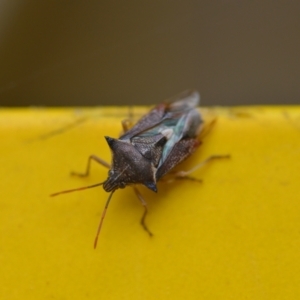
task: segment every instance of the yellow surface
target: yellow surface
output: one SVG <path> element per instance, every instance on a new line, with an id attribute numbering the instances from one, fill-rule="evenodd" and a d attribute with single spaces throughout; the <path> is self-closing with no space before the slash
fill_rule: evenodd
<path id="1" fill-rule="evenodd" d="M 69 177 L 70 170 L 84 171 L 88 155 L 95 154 L 110 162 L 110 152 L 103 136 L 117 137 L 121 131 L 120 121 L 128 116 L 128 108 L 66 109 L 40 109 L 0 110 L 0 218 L 1 222 L 0 243 L 0 299 L 273 299 L 300 299 L 300 107 L 252 107 L 224 109 L 202 110 L 205 117 L 212 114 L 217 116 L 217 123 L 206 137 L 202 146 L 180 169 L 188 169 L 212 154 L 230 154 L 232 159 L 216 161 L 195 172 L 194 176 L 203 179 L 203 183 L 179 181 L 172 184 L 159 183 L 159 194 L 140 188 L 149 205 L 148 225 L 155 235 L 151 239 L 138 223 L 143 211 L 131 188 L 116 192 L 111 202 L 100 237 L 97 250 L 93 250 L 93 242 L 101 213 L 108 195 L 101 187 L 51 198 L 50 193 L 100 182 L 106 178 L 107 170 L 93 163 L 91 176 L 85 179 Z M 138 116 L 147 111 L 145 108 L 133 108 L 133 115 Z"/>

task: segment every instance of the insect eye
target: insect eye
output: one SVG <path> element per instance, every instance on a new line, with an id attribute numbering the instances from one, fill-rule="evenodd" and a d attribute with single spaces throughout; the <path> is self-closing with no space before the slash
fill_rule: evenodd
<path id="1" fill-rule="evenodd" d="M 120 182 L 119 184 L 119 188 L 123 189 L 124 188 L 126 187 L 126 183 L 124 182 Z"/>

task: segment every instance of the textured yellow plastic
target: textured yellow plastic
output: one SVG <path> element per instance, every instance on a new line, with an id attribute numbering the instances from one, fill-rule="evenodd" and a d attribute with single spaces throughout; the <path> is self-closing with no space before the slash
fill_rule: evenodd
<path id="1" fill-rule="evenodd" d="M 121 132 L 120 122 L 130 114 L 135 118 L 147 112 L 147 108 L 43 109 L 0 109 L 0 299 L 245 299 L 300 299 L 300 107 L 248 107 L 201 109 L 205 120 L 216 118 L 217 122 L 205 137 L 199 150 L 177 169 L 186 171 L 213 154 L 230 154 L 231 158 L 212 162 L 195 172 L 192 176 L 203 179 L 203 183 L 182 180 L 171 183 L 159 183 L 157 194 L 143 188 L 139 188 L 149 206 L 149 214 L 146 222 L 154 234 L 151 239 L 139 224 L 143 209 L 131 187 L 115 192 L 106 216 L 97 249 L 93 250 L 93 242 L 102 211 L 108 195 L 101 187 L 54 197 L 48 195 L 63 190 L 92 184 L 106 180 L 108 169 L 93 163 L 89 178 L 70 177 L 70 171 L 84 171 L 88 156 L 94 153 L 110 163 L 110 152 L 103 136 L 117 137 Z"/>

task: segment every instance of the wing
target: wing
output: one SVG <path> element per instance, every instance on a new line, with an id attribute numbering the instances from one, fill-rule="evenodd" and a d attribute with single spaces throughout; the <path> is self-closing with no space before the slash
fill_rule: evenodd
<path id="1" fill-rule="evenodd" d="M 195 139 L 188 138 L 186 139 L 180 140 L 179 142 L 175 144 L 170 153 L 162 164 L 158 169 L 156 173 L 156 179 L 157 181 L 161 178 L 181 162 L 190 156 L 198 147 L 201 143 L 201 142 Z"/>
<path id="2" fill-rule="evenodd" d="M 158 165 L 153 164 L 158 167 L 162 166 L 169 156 L 174 146 L 180 141 L 188 138 L 193 139 L 199 134 L 203 122 L 198 111 L 197 112 L 196 107 L 199 102 L 199 96 L 198 92 L 188 91 L 183 93 L 176 99 L 180 99 L 172 103 L 167 106 L 162 120 L 157 124 L 151 128 L 142 132 L 136 137 L 133 139 L 144 138 L 152 138 L 155 136 L 158 140 L 165 136 L 165 142 L 160 153 L 156 153 L 156 157 L 160 156 Z"/>
<path id="3" fill-rule="evenodd" d="M 163 103 L 158 105 L 147 114 L 140 119 L 132 128 L 122 135 L 119 139 L 122 140 L 127 140 L 144 132 L 150 130 L 154 127 L 158 127 L 162 122 L 166 121 L 166 125 L 176 123 L 176 119 L 178 119 L 181 115 L 186 113 L 195 108 L 199 103 L 200 97 L 198 91 L 188 90 L 180 94 L 165 101 L 170 103 Z"/>
<path id="4" fill-rule="evenodd" d="M 194 152 L 200 143 L 195 139 L 199 132 L 203 122 L 196 107 L 199 102 L 199 94 L 194 91 L 187 91 L 173 98 L 172 100 L 176 99 L 177 101 L 166 104 L 159 104 L 139 121 L 133 128 L 120 137 L 120 139 L 131 144 L 134 148 L 156 168 L 156 173 L 155 178 L 157 180 L 167 173 L 178 164 Z"/>

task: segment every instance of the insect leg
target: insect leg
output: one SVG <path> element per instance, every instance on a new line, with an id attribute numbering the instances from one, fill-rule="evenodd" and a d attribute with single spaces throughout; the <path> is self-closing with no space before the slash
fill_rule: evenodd
<path id="1" fill-rule="evenodd" d="M 213 160 L 218 159 L 230 158 L 230 155 L 213 155 L 209 157 L 202 162 L 198 164 L 194 167 L 191 169 L 187 171 L 180 171 L 175 173 L 175 177 L 180 178 L 193 178 L 188 176 L 188 175 L 200 168 L 207 164 L 208 163 Z"/>
<path id="2" fill-rule="evenodd" d="M 182 177 L 182 176 L 175 175 L 175 178 L 173 179 L 178 180 L 187 180 L 195 182 L 202 183 L 203 181 L 202 179 L 194 178 L 196 177 L 186 176 Z"/>
<path id="3" fill-rule="evenodd" d="M 143 214 L 140 222 L 145 231 L 150 235 L 148 236 L 153 236 L 152 232 L 150 231 L 145 223 L 145 219 L 148 212 L 148 209 L 146 201 L 144 199 L 136 187 L 133 187 L 135 193 L 138 198 L 144 207 L 144 212 Z"/>
<path id="4" fill-rule="evenodd" d="M 217 119 L 213 119 L 209 124 L 205 126 L 200 134 L 201 140 L 209 134 L 212 129 L 215 125 L 217 121 Z"/>
<path id="5" fill-rule="evenodd" d="M 91 160 L 93 160 L 105 167 L 108 168 L 110 168 L 110 164 L 109 164 L 105 161 L 95 155 L 90 155 L 92 156 L 89 156 L 87 165 L 85 173 L 83 173 L 71 172 L 71 175 L 82 177 L 84 177 L 88 176 L 90 172 L 90 168 Z"/>
<path id="6" fill-rule="evenodd" d="M 125 133 L 129 130 L 132 125 L 132 122 L 128 119 L 126 119 L 121 122 L 122 124 L 123 132 Z"/>
<path id="7" fill-rule="evenodd" d="M 133 106 L 129 106 L 128 117 L 127 119 L 122 120 L 121 125 L 122 123 L 123 132 L 126 133 L 133 125 Z"/>

